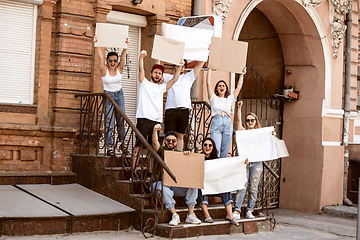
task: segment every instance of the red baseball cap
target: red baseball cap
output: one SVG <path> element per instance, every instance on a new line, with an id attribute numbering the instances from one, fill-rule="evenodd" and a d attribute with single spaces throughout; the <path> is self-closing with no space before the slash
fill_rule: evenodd
<path id="1" fill-rule="evenodd" d="M 151 72 L 155 69 L 159 69 L 163 72 L 161 73 L 164 73 L 164 66 L 162 65 L 157 64 L 153 65 Z"/>

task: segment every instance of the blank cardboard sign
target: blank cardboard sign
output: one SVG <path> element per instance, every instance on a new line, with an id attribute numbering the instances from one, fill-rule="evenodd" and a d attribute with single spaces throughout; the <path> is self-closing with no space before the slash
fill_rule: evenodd
<path id="1" fill-rule="evenodd" d="M 208 68 L 215 69 L 230 72 L 237 73 L 241 73 L 246 65 L 248 43 L 244 42 L 214 37 L 212 37 L 210 54 Z"/>
<path id="2" fill-rule="evenodd" d="M 164 37 L 157 35 L 155 35 L 151 57 L 154 59 L 160 60 L 169 63 L 177 65 L 179 65 L 179 64 L 183 58 L 185 46 L 185 43 L 180 41 L 175 40 L 170 38 Z"/>
<path id="3" fill-rule="evenodd" d="M 97 38 L 97 42 L 95 43 L 95 47 L 111 47 L 120 48 L 124 49 L 129 47 L 126 43 L 126 38 L 128 38 L 128 32 L 129 26 L 120 25 L 116 24 L 102 23 L 96 23 L 96 32 L 95 34 Z"/>
<path id="4" fill-rule="evenodd" d="M 167 186 L 171 186 L 188 188 L 192 188 L 203 189 L 204 185 L 204 167 L 205 157 L 203 154 L 191 153 L 187 155 L 181 152 L 169 151 L 165 151 L 164 157 L 164 161 L 171 171 L 176 177 L 177 183 L 174 182 L 168 174 L 164 170 L 163 180 L 163 184 Z"/>
<path id="5" fill-rule="evenodd" d="M 185 48 L 183 58 L 186 59 L 202 61 L 207 61 L 209 53 L 208 49 L 211 42 L 211 38 L 213 35 L 213 30 L 196 28 L 174 25 L 170 24 L 162 23 L 162 36 L 177 40 L 185 43 Z"/>

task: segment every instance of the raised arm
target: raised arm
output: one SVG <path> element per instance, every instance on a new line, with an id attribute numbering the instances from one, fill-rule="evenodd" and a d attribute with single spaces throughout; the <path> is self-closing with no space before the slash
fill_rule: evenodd
<path id="1" fill-rule="evenodd" d="M 236 103 L 237 107 L 237 113 L 235 123 L 235 129 L 238 130 L 242 130 L 243 126 L 242 127 L 241 113 L 243 102 L 244 101 L 239 101 Z"/>
<path id="2" fill-rule="evenodd" d="M 198 62 L 198 63 L 194 69 L 194 77 L 196 78 L 201 70 L 202 68 L 205 63 L 205 61 L 202 61 Z"/>
<path id="3" fill-rule="evenodd" d="M 142 83 L 142 81 L 143 81 L 145 77 L 144 62 L 144 57 L 148 56 L 147 55 L 147 51 L 146 50 L 142 50 L 140 54 L 139 61 L 139 82 Z"/>
<path id="4" fill-rule="evenodd" d="M 103 77 L 106 75 L 106 67 L 105 62 L 104 49 L 106 48 L 99 47 L 95 47 L 97 51 L 99 58 L 99 66 L 102 78 Z M 97 42 L 97 38 L 98 37 L 94 36 L 93 41 L 95 43 Z"/>
<path id="5" fill-rule="evenodd" d="M 170 89 L 175 83 L 178 79 L 180 75 L 182 64 L 183 66 L 184 62 L 183 60 L 181 65 L 177 65 L 175 68 L 176 70 L 174 75 L 173 78 L 166 83 L 166 90 Z"/>
<path id="6" fill-rule="evenodd" d="M 240 74 L 240 75 L 238 83 L 236 89 L 234 91 L 234 99 L 236 99 L 239 94 L 241 89 L 243 85 L 243 78 L 246 73 L 246 66 Z"/>
<path id="7" fill-rule="evenodd" d="M 213 90 L 211 84 L 211 70 L 210 68 L 208 69 L 207 82 L 206 80 L 207 86 L 208 98 L 210 99 L 213 93 Z"/>
<path id="8" fill-rule="evenodd" d="M 126 60 L 127 48 L 123 49 L 123 50 L 121 54 L 120 61 L 118 65 L 118 69 L 121 75 L 123 72 L 123 70 L 125 66 L 126 62 Z M 129 42 L 129 41 L 127 37 L 125 42 L 128 46 Z"/>
<path id="9" fill-rule="evenodd" d="M 152 138 L 152 146 L 156 152 L 159 150 L 160 146 L 160 144 L 158 140 L 158 131 L 162 129 L 161 124 L 156 124 L 153 129 Z"/>

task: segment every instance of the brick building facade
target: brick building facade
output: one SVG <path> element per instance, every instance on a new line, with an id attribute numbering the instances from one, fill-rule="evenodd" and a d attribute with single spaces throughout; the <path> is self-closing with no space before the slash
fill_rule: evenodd
<path id="1" fill-rule="evenodd" d="M 99 68 L 99 62 L 92 43 L 96 22 L 113 22 L 131 26 L 133 49 L 129 57 L 129 68 L 125 69 L 126 74 L 136 82 L 137 55 L 142 48 L 151 53 L 154 34 L 161 34 L 161 23 L 174 23 L 181 17 L 192 15 L 195 7 L 200 15 L 218 14 L 224 19 L 222 38 L 249 41 L 249 61 L 256 68 L 261 68 L 263 77 L 270 86 L 271 96 L 279 86 L 294 86 L 300 93 L 300 99 L 284 105 L 281 114 L 282 136 L 288 147 L 291 156 L 282 162 L 280 184 L 280 207 L 318 213 L 323 205 L 342 203 L 344 152 L 342 141 L 343 122 L 344 44 L 345 28 L 343 24 L 348 1 L 264 0 L 231 1 L 227 0 L 159 0 L 153 1 L 143 0 L 140 4 L 134 5 L 135 0 L 42 0 L 0 0 L 1 10 L 6 8 L 15 19 L 19 12 L 12 9 L 27 9 L 34 14 L 33 44 L 33 65 L 30 69 L 29 96 L 27 101 L 11 100 L 21 89 L 13 80 L 9 85 L 9 91 L 0 86 L 0 141 L 0 173 L 71 172 L 71 154 L 79 151 L 78 135 L 80 99 L 74 97 L 76 93 L 86 93 L 103 92 Z M 357 38 L 359 1 L 351 1 L 353 5 L 352 26 L 352 45 L 350 101 L 351 111 L 349 133 L 349 142 L 354 144 L 355 128 L 360 125 L 356 122 L 357 64 Z M 217 79 L 225 79 L 232 88 L 235 84 L 235 74 L 217 71 L 212 74 L 214 86 Z M 17 65 L 10 65 L 14 58 L 3 54 L 0 58 L 2 69 L 15 74 Z M 207 100 L 203 73 L 200 72 L 197 91 L 198 100 Z M 134 98 L 131 106 L 127 106 L 127 115 L 134 114 L 136 106 L 136 86 L 126 99 Z M 145 62 L 145 71 L 149 72 L 154 60 L 148 57 Z M 0 77 L 0 83 L 9 83 L 12 78 Z M 11 32 L 18 27 L 9 26 L 4 32 Z M 11 35 L 21 37 L 20 31 Z"/>
<path id="2" fill-rule="evenodd" d="M 35 48 L 35 58 L 33 90 L 33 104 L 15 104 L 4 101 L 0 103 L 0 172 L 71 171 L 71 154 L 78 152 L 77 131 L 79 124 L 79 108 L 80 100 L 74 97 L 74 93 L 102 92 L 102 84 L 100 74 L 97 68 L 98 64 L 98 59 L 95 55 L 92 39 L 94 35 L 96 22 L 106 22 L 106 16 L 112 10 L 145 16 L 148 23 L 146 27 L 141 30 L 141 46 L 150 52 L 154 34 L 161 34 L 161 22 L 174 23 L 181 17 L 191 15 L 192 0 L 143 1 L 143 3 L 136 6 L 129 0 L 123 1 L 57 0 L 45 0 L 37 6 Z M 151 59 L 145 63 L 147 70 L 152 63 Z M 25 3 L 29 5 L 34 3 Z"/>

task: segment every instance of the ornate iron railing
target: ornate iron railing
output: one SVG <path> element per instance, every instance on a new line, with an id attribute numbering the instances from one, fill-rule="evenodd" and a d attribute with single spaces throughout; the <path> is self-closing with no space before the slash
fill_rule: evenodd
<path id="1" fill-rule="evenodd" d="M 271 125 L 275 127 L 278 137 L 281 133 L 281 130 L 278 124 L 280 121 L 280 110 L 281 102 L 277 99 L 272 97 L 267 85 L 254 68 L 248 67 L 244 80 L 245 88 L 241 93 L 248 92 L 242 96 L 247 97 L 242 99 L 243 103 L 242 114 L 243 118 L 247 112 L 253 112 L 257 115 L 262 126 L 267 126 Z M 187 131 L 187 144 L 184 145 L 190 150 L 196 152 L 201 152 L 201 144 L 203 139 L 210 136 L 211 114 L 211 107 L 209 103 L 204 101 L 192 101 L 192 110 Z M 278 207 L 279 191 L 280 159 L 269 161 L 263 163 L 263 168 L 262 180 L 259 185 L 258 196 L 256 206 L 257 209 L 271 207 Z M 238 156 L 235 135 L 235 131 L 233 134 L 233 139 L 229 155 L 234 156 Z M 250 92 L 255 92 L 256 94 L 248 93 Z M 244 201 L 246 203 L 247 194 Z"/>
<path id="2" fill-rule="evenodd" d="M 197 153 L 202 151 L 202 142 L 205 138 L 210 136 L 211 111 L 211 107 L 209 103 L 204 101 L 192 101 L 192 109 L 186 136 L 187 144 L 185 144 L 188 150 Z"/>
<path id="3" fill-rule="evenodd" d="M 115 168 L 120 171 L 119 178 L 123 180 L 130 177 L 131 183 L 130 194 L 139 194 L 143 196 L 151 196 L 151 205 L 155 212 L 155 217 L 147 220 L 143 230 L 152 235 L 155 233 L 155 227 L 159 220 L 158 217 L 163 215 L 163 207 L 161 195 L 162 191 L 162 187 L 158 190 L 154 191 L 159 181 L 160 174 L 154 173 L 153 170 L 155 163 L 160 164 L 161 168 L 165 170 L 176 183 L 176 178 L 161 158 L 112 98 L 106 93 L 86 93 L 82 94 L 76 94 L 75 97 L 81 97 L 80 122 L 80 153 L 85 154 L 103 155 L 106 156 L 107 152 L 107 148 L 112 147 L 114 154 L 106 158 L 111 160 L 104 165 Z"/>

